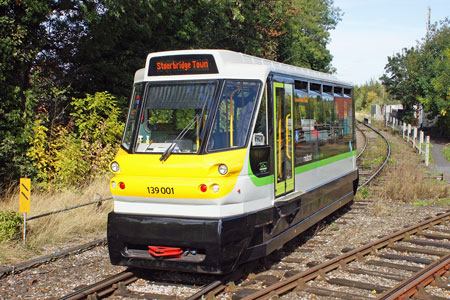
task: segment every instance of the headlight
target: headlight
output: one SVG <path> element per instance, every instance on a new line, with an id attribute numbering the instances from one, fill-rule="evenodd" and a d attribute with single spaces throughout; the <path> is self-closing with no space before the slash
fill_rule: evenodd
<path id="1" fill-rule="evenodd" d="M 220 166 L 219 164 L 218 171 L 221 175 L 226 175 L 228 172 L 228 168 L 225 164 L 221 164 Z"/>
<path id="2" fill-rule="evenodd" d="M 116 173 L 120 171 L 120 168 L 118 163 L 114 161 L 114 162 L 111 163 L 110 167 L 112 171 Z"/>

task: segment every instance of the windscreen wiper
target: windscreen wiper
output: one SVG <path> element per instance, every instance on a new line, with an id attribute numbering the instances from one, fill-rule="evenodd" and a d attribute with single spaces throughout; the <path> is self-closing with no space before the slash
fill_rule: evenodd
<path id="1" fill-rule="evenodd" d="M 177 142 L 181 140 L 185 135 L 191 127 L 196 121 L 199 116 L 197 113 L 190 122 L 189 122 L 172 142 L 171 144 L 165 151 L 162 155 L 159 160 L 162 162 L 166 161 L 170 155 L 173 151 L 177 144 Z"/>

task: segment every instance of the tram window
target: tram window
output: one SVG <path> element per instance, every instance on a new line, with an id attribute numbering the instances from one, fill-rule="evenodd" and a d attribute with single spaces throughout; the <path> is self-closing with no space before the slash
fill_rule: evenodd
<path id="1" fill-rule="evenodd" d="M 295 81 L 295 90 L 301 91 L 305 93 L 309 92 L 308 91 L 308 82 L 304 81 Z"/>
<path id="2" fill-rule="evenodd" d="M 267 91 L 265 88 L 263 97 L 262 97 L 253 134 L 252 141 L 252 145 L 250 149 L 250 166 L 252 170 L 253 174 L 259 177 L 268 175 L 272 172 L 270 164 L 270 146 L 268 145 L 267 132 Z"/>
<path id="3" fill-rule="evenodd" d="M 221 149 L 244 147 L 247 141 L 256 101 L 260 87 L 260 83 L 256 82 L 232 80 L 226 80 L 224 86 L 223 91 L 221 95 L 207 148 L 208 151 L 223 150 Z"/>
<path id="4" fill-rule="evenodd" d="M 351 97 L 351 89 L 345 88 L 344 91 L 344 95 L 348 97 Z"/>
<path id="5" fill-rule="evenodd" d="M 308 95 L 305 91 L 296 89 L 294 92 L 294 144 L 295 162 L 295 166 L 299 166 L 312 161 L 314 156 L 315 149 L 315 145 L 312 139 L 312 133 L 314 129 L 315 121 L 312 110 L 309 103 Z"/>
<path id="6" fill-rule="evenodd" d="M 203 82 L 185 82 L 165 84 L 159 84 L 150 86 L 145 100 L 142 118 L 139 123 L 138 128 L 138 136 L 136 146 L 136 152 L 150 152 L 159 153 L 163 152 L 174 143 L 173 153 L 197 153 L 200 145 L 200 133 L 203 128 L 203 125 L 208 115 L 208 109 L 211 104 L 215 91 L 217 85 L 217 81 L 207 81 Z"/>
<path id="7" fill-rule="evenodd" d="M 332 90 L 333 90 L 332 86 L 324 85 L 323 86 L 323 94 L 330 95 L 332 95 Z"/>
<path id="8" fill-rule="evenodd" d="M 319 144 L 320 158 L 322 159 L 326 158 L 340 154 L 339 147 L 340 141 L 342 138 L 342 134 L 337 122 L 336 121 L 336 111 L 335 107 L 334 98 L 331 94 L 332 92 L 332 88 L 327 86 L 323 86 L 322 103 L 322 122 L 321 127 L 319 131 Z"/>
<path id="9" fill-rule="evenodd" d="M 142 93 L 143 89 L 143 84 L 141 83 L 137 83 L 139 84 L 135 84 L 133 92 L 131 99 L 130 104 L 128 119 L 125 129 L 124 134 L 122 141 L 122 146 L 129 151 L 130 147 L 133 130 L 135 126 L 136 122 L 138 108 L 141 102 Z"/>
<path id="10" fill-rule="evenodd" d="M 314 83 L 310 83 L 310 94 L 315 95 L 320 95 L 321 93 L 321 84 Z"/>
<path id="11" fill-rule="evenodd" d="M 266 98 L 267 92 L 265 89 L 264 93 L 260 106 L 258 113 L 252 138 L 252 146 L 261 146 L 268 145 L 267 132 L 267 119 Z"/>
<path id="12" fill-rule="evenodd" d="M 343 95 L 343 88 L 341 87 L 334 87 L 334 97 L 342 97 Z"/>
<path id="13" fill-rule="evenodd" d="M 342 138 L 341 143 L 340 152 L 343 153 L 350 151 L 354 146 L 350 146 L 353 141 L 353 105 L 352 98 L 350 98 L 351 93 L 351 89 L 344 89 L 344 94 L 339 96 L 335 97 L 335 102 L 337 114 L 337 120 L 339 124 L 342 131 Z"/>

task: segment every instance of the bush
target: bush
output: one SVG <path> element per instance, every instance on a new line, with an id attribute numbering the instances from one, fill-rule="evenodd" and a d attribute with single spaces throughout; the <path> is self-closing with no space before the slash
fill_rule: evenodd
<path id="1" fill-rule="evenodd" d="M 22 216 L 18 212 L 12 211 L 0 211 L 0 241 L 7 241 L 11 240 L 20 236 L 21 229 L 23 222 Z"/>
<path id="2" fill-rule="evenodd" d="M 72 119 L 67 126 L 58 125 L 48 129 L 45 124 L 48 123 L 44 116 L 34 121 L 32 138 L 27 154 L 37 171 L 36 180 L 40 189 L 60 189 L 77 187 L 108 172 L 108 166 L 117 151 L 124 125 L 119 119 L 121 113 L 115 98 L 106 92 L 87 95 L 84 99 L 72 99 L 71 105 L 74 111 L 71 115 Z"/>

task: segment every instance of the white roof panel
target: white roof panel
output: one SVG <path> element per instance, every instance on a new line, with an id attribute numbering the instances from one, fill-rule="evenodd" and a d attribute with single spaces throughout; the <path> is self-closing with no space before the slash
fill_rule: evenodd
<path id="1" fill-rule="evenodd" d="M 272 72 L 328 82 L 341 85 L 352 86 L 351 83 L 342 81 L 333 75 L 304 68 L 289 65 L 268 60 L 240 53 L 227 50 L 212 50 L 204 49 L 202 50 L 191 50 L 169 51 L 150 53 L 147 57 L 145 70 L 149 69 L 149 62 L 152 57 L 157 57 L 177 55 L 189 55 L 210 54 L 214 57 L 219 73 L 219 74 L 183 75 L 157 76 L 148 76 L 148 72 L 145 72 L 145 81 L 151 81 L 182 80 L 191 79 L 208 79 L 227 78 L 258 79 L 264 82 L 270 72 Z"/>

